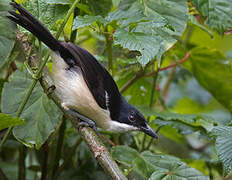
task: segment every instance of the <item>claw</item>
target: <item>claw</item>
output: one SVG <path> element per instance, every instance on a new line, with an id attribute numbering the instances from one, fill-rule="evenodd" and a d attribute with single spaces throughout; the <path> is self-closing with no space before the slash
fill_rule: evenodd
<path id="1" fill-rule="evenodd" d="M 101 137 L 97 129 L 96 123 L 92 120 L 84 116 L 73 110 L 68 108 L 65 103 L 62 103 L 62 105 L 66 111 L 75 117 L 76 117 L 82 120 L 83 121 L 79 122 L 77 126 L 78 126 L 78 129 L 84 126 L 85 127 L 91 127 L 95 132 L 98 136 L 99 137 Z"/>

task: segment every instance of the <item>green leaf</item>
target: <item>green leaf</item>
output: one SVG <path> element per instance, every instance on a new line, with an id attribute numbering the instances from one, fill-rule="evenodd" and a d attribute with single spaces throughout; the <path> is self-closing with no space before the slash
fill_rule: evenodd
<path id="1" fill-rule="evenodd" d="M 133 170 L 143 176 L 147 178 L 149 178 L 152 173 L 153 173 L 154 169 L 153 167 L 146 162 L 144 158 L 140 157 L 138 157 L 132 162 L 133 168 Z"/>
<path id="2" fill-rule="evenodd" d="M 0 130 L 2 130 L 2 129 L 18 125 L 22 125 L 25 124 L 24 120 L 19 118 L 14 118 L 10 115 L 5 114 L 1 113 L 0 114 Z"/>
<path id="3" fill-rule="evenodd" d="M 225 167 L 225 170 L 228 174 L 232 169 L 232 127 L 221 126 L 214 129 L 212 134 L 216 135 L 216 143 L 215 147 L 219 157 L 222 162 L 224 167 Z"/>
<path id="4" fill-rule="evenodd" d="M 138 61 L 144 66 L 152 59 L 157 55 L 158 51 L 160 46 L 161 40 L 156 38 L 155 36 L 152 36 L 152 34 L 148 35 L 148 33 L 138 32 L 129 32 L 123 29 L 117 29 L 117 30 L 114 34 L 114 42 L 115 44 L 119 44 L 124 48 L 126 48 L 132 51 L 138 51 L 142 54 L 139 56 L 138 57 Z"/>
<path id="5" fill-rule="evenodd" d="M 188 126 L 197 127 L 205 129 L 208 132 L 212 131 L 212 130 L 216 124 L 216 123 L 211 117 L 203 115 L 184 114 L 180 114 L 168 112 L 163 112 L 161 113 L 152 113 L 152 115 L 156 116 L 157 119 L 163 120 L 165 120 L 158 123 L 160 125 L 164 124 L 162 125 L 174 125 L 175 123 L 176 122 L 180 122 L 178 123 L 184 124 Z M 156 120 L 155 122 L 157 123 Z"/>
<path id="6" fill-rule="evenodd" d="M 198 171 L 188 166 L 178 158 L 172 156 L 166 155 L 154 154 L 148 151 L 142 152 L 144 153 L 139 154 L 136 150 L 126 146 L 114 146 L 112 149 L 112 155 L 114 159 L 123 164 L 130 167 L 134 171 L 146 178 L 148 179 L 154 172 L 162 172 L 167 174 L 169 172 L 174 174 L 178 177 L 185 177 L 186 179 L 195 179 L 199 178 L 201 180 L 208 180 L 208 178 L 204 176 Z"/>
<path id="7" fill-rule="evenodd" d="M 38 19 L 49 29 L 55 29 L 55 25 L 57 21 L 64 18 L 69 8 L 69 6 L 67 6 L 57 3 L 59 4 L 51 4 L 52 2 L 49 4 L 46 0 L 42 0 L 38 1 L 32 0 L 34 1 L 27 1 L 27 3 L 24 3 L 23 6 Z"/>
<path id="8" fill-rule="evenodd" d="M 0 3 L 0 41 L 0 67 L 6 62 L 13 48 L 16 35 L 15 36 L 16 25 L 4 16 L 8 15 L 8 10 L 10 10 L 9 0 L 1 0 Z"/>
<path id="9" fill-rule="evenodd" d="M 208 91 L 223 105 L 230 111 L 232 111 L 232 100 L 231 102 L 232 96 L 232 74 L 231 67 L 227 62 L 226 64 L 225 58 L 219 51 L 213 50 L 206 48 L 195 48 L 192 52 L 190 57 L 191 63 L 191 67 L 189 68 L 192 73 L 200 84 L 202 86 Z"/>
<path id="10" fill-rule="evenodd" d="M 178 164 L 174 164 L 173 166 L 174 167 L 167 170 L 159 170 L 154 172 L 149 179 L 150 180 L 165 180 L 169 179 L 186 180 L 209 180 L 209 178 L 203 175 L 199 172 L 193 168 L 186 166 L 188 165 L 182 164 L 183 165 Z"/>
<path id="11" fill-rule="evenodd" d="M 213 32 L 212 32 L 208 29 L 206 29 L 208 28 L 198 22 L 196 19 L 196 17 L 192 15 L 189 15 L 189 20 L 191 23 L 196 25 L 204 31 L 209 34 L 212 39 L 214 37 Z"/>
<path id="12" fill-rule="evenodd" d="M 50 4 L 55 4 L 66 5 L 70 5 L 75 1 L 71 0 L 48 0 L 47 3 Z M 78 2 L 76 6 L 80 9 L 89 14 L 92 14 L 89 8 L 86 4 L 79 3 Z"/>
<path id="13" fill-rule="evenodd" d="M 73 3 L 73 0 L 47 0 L 47 3 L 50 4 L 57 4 L 68 5 Z"/>
<path id="14" fill-rule="evenodd" d="M 35 145 L 37 149 L 40 148 L 42 144 L 46 141 L 49 136 L 55 129 L 58 123 L 58 118 L 61 114 L 59 110 L 53 102 L 53 101 L 47 98 L 39 84 L 37 84 L 32 93 L 28 102 L 25 107 L 21 116 L 20 117 L 26 120 L 26 126 L 18 126 L 13 129 L 14 136 L 20 141 L 31 148 Z M 32 81 L 31 75 L 18 71 L 10 77 L 9 83 L 5 83 L 2 94 L 2 103 L 1 105 L 3 113 L 15 115 L 15 114 L 27 91 Z"/>
<path id="15" fill-rule="evenodd" d="M 147 64 L 150 60 L 156 58 L 160 61 L 162 54 L 176 42 L 176 37 L 181 35 L 186 27 L 187 19 L 188 7 L 187 9 L 186 1 L 182 0 L 178 1 L 173 0 L 169 1 L 165 0 L 158 1 L 154 0 L 150 0 L 143 2 L 136 0 L 127 0 L 123 1 L 119 4 L 120 13 L 115 12 L 115 14 L 111 15 L 111 19 L 119 19 L 121 24 L 119 29 L 116 29 L 114 36 L 116 40 L 115 44 L 120 44 L 121 46 L 130 50 L 135 50 L 139 51 L 142 55 L 137 59 L 143 66 Z"/>
<path id="16" fill-rule="evenodd" d="M 121 163 L 126 165 L 129 166 L 131 165 L 133 160 L 137 158 L 135 157 L 139 157 L 139 153 L 135 150 L 127 146 L 114 146 L 113 148 L 112 146 L 111 153 L 114 159 Z"/>
<path id="17" fill-rule="evenodd" d="M 206 24 L 211 28 L 216 30 L 221 34 L 227 30 L 232 26 L 232 10 L 231 12 L 232 6 L 232 1 L 224 0 L 191 0 L 191 1 L 199 12 L 204 16 L 207 17 L 206 20 Z"/>
<path id="18" fill-rule="evenodd" d="M 91 12 L 95 15 L 100 15 L 104 16 L 111 10 L 112 4 L 112 0 L 88 0 L 88 3 L 87 3 L 89 7 Z"/>
<path id="19" fill-rule="evenodd" d="M 154 180 L 155 179 L 159 177 L 162 179 L 171 178 L 181 178 L 179 179 L 183 178 L 183 180 L 193 180 L 197 179 L 202 180 L 208 180 L 209 178 L 205 176 L 201 173 L 195 169 L 190 167 L 183 162 L 179 161 L 181 160 L 172 156 L 166 155 L 162 155 L 152 154 L 151 152 L 147 151 L 146 151 L 142 153 L 142 156 L 146 162 L 148 164 L 154 168 L 155 172 L 151 175 L 150 179 Z M 163 174 L 163 176 L 160 175 Z"/>
<path id="20" fill-rule="evenodd" d="M 86 27 L 91 25 L 96 22 L 103 24 L 108 22 L 102 17 L 100 16 L 92 16 L 86 15 L 84 16 L 78 16 L 74 19 L 73 26 L 73 30 L 80 28 Z"/>

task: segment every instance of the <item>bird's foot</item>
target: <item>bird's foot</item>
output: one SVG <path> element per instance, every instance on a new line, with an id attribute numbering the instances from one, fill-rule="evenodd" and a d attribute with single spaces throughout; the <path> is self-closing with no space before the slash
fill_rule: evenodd
<path id="1" fill-rule="evenodd" d="M 55 85 L 51 85 L 47 90 L 46 93 L 48 97 L 53 93 L 56 88 Z"/>
<path id="2" fill-rule="evenodd" d="M 82 127 L 91 127 L 96 133 L 99 137 L 101 137 L 97 129 L 96 123 L 92 120 L 80 114 L 74 110 L 68 108 L 66 104 L 64 103 L 62 103 L 62 107 L 69 113 L 73 116 L 78 118 L 82 121 L 79 122 L 77 126 L 79 130 Z"/>

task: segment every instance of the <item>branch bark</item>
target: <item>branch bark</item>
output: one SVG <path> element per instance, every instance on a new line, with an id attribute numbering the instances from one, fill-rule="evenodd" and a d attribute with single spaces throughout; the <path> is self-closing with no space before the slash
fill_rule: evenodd
<path id="1" fill-rule="evenodd" d="M 77 127 L 78 123 L 80 120 L 70 114 L 69 114 L 62 108 L 61 103 L 61 99 L 59 95 L 55 89 L 52 93 L 47 92 L 48 88 L 54 85 L 50 75 L 50 73 L 47 68 L 44 68 L 43 73 L 42 71 L 42 76 L 40 79 L 40 83 L 46 94 L 47 93 L 49 97 L 49 98 L 53 100 L 58 107 L 62 110 L 66 118 L 70 119 L 75 128 L 78 130 L 83 139 L 89 147 L 91 151 L 96 159 L 100 164 L 108 175 L 114 180 L 125 180 L 127 179 L 121 171 L 116 163 L 113 159 L 111 155 L 108 151 L 107 149 L 92 129 L 88 127 L 84 127 L 80 128 Z M 30 61 L 30 65 L 34 67 L 37 67 L 39 63 L 39 59 L 32 59 L 34 60 Z"/>

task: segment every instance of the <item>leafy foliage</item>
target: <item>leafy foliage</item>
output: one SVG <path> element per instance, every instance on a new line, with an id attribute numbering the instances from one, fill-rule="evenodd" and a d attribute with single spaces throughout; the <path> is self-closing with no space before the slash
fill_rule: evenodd
<path id="1" fill-rule="evenodd" d="M 74 28 L 89 26 L 95 22 L 99 22 L 105 25 L 113 23 L 115 21 L 119 21 L 119 26 L 114 23 L 115 29 L 114 37 L 116 46 L 118 44 L 124 48 L 134 51 L 138 51 L 142 54 L 139 55 L 137 60 L 141 63 L 142 66 L 145 66 L 148 62 L 156 57 L 160 60 L 161 55 L 176 42 L 176 36 L 180 36 L 185 28 L 187 20 L 187 6 L 185 1 L 165 1 L 160 2 L 154 1 L 148 1 L 145 3 L 136 0 L 134 1 L 122 1 L 119 5 L 119 10 L 111 13 L 104 19 L 99 16 L 93 16 L 77 17 L 74 21 Z M 168 8 L 171 6 L 176 8 L 167 11 L 163 10 L 164 7 Z"/>
<path id="2" fill-rule="evenodd" d="M 12 115 L 8 115 L 1 113 L 0 114 L 0 130 L 2 130 L 2 129 L 18 125 L 22 125 L 26 123 L 23 122 L 25 121 L 19 118 L 14 118 L 10 116 Z"/>
<path id="3" fill-rule="evenodd" d="M 231 14 L 232 3 L 231 1 L 223 0 L 191 0 L 191 1 L 199 12 L 200 12 L 202 16 L 206 17 L 206 24 L 211 28 L 216 30 L 220 33 L 222 33 L 232 26 L 232 12 Z"/>
<path id="4" fill-rule="evenodd" d="M 9 5 L 8 6 L 9 1 L 5 0 L 4 0 L 0 2 L 0 39 L 0 68 L 2 67 L 5 62 L 6 62 L 8 57 L 9 57 L 10 53 L 13 48 L 15 39 L 15 25 L 9 20 L 5 17 L 7 13 L 8 10 L 10 10 Z M 5 27 L 9 27 L 9 28 L 6 32 Z"/>
<path id="5" fill-rule="evenodd" d="M 228 126 L 229 127 L 223 127 L 223 126 L 214 129 L 213 134 L 216 135 L 216 146 L 215 146 L 218 153 L 219 157 L 223 163 L 224 166 L 227 173 L 229 173 L 231 171 L 232 167 L 232 154 L 231 150 L 232 142 L 231 144 L 232 136 L 232 127 Z"/>
<path id="6" fill-rule="evenodd" d="M 27 121 L 25 126 L 18 126 L 14 128 L 14 136 L 20 141 L 26 145 L 30 147 L 35 146 L 38 150 L 42 144 L 46 141 L 49 136 L 55 129 L 58 124 L 59 116 L 60 116 L 60 112 L 53 102 L 44 94 L 42 88 L 38 85 L 37 85 L 31 96 L 29 101 L 24 109 L 23 114 L 20 116 Z M 10 114 L 15 115 L 20 103 L 25 95 L 29 86 L 32 81 L 30 74 L 26 74 L 17 70 L 10 79 L 9 83 L 5 83 L 2 95 L 2 112 L 6 114 Z M 27 131 L 24 130 L 27 129 Z"/>
<path id="7" fill-rule="evenodd" d="M 226 60 L 224 56 L 219 52 L 214 50 L 210 50 L 206 48 L 197 48 L 192 51 L 191 60 L 191 71 L 197 79 L 200 84 L 206 89 L 222 104 L 231 111 L 232 109 L 232 105 L 230 99 L 232 87 L 231 80 L 232 80 L 231 67 L 226 64 Z"/>
<path id="8" fill-rule="evenodd" d="M 192 133 L 195 131 L 199 130 L 209 132 L 207 133 L 211 132 L 215 125 L 216 126 L 217 125 L 215 121 L 211 118 L 203 115 L 191 115 L 187 114 L 181 115 L 183 114 L 171 113 L 166 112 L 162 113 L 156 113 L 152 114 L 155 115 L 157 119 L 156 119 L 155 123 L 156 123 L 161 126 L 168 125 L 174 126 L 177 129 L 182 130 L 180 131 L 184 134 Z"/>
<path id="9" fill-rule="evenodd" d="M 132 168 L 131 170 L 133 170 L 140 174 L 146 178 L 153 179 L 177 178 L 194 179 L 203 179 L 201 180 L 209 179 L 205 176 L 204 176 L 199 172 L 194 169 L 189 167 L 179 159 L 171 156 L 165 155 L 154 154 L 148 151 L 146 151 L 140 154 L 133 149 L 126 146 L 116 146 L 112 148 L 112 154 L 115 159 L 121 163 L 123 163 Z"/>
<path id="10" fill-rule="evenodd" d="M 231 32 L 232 22 L 232 6 L 231 1 L 221 0 L 148 0 L 144 1 L 136 0 L 88 0 L 77 2 L 75 12 L 69 17 L 59 41 L 71 41 L 88 50 L 111 72 L 123 96 L 132 104 L 139 108 L 147 119 L 150 125 L 159 134 L 159 139 L 155 140 L 143 133 L 136 131 L 117 135 L 100 130 L 111 142 L 103 141 L 128 179 L 155 180 L 165 179 L 196 180 L 231 178 L 232 171 L 231 128 L 232 55 L 232 36 Z M 10 7 L 9 1 L 3 0 L 0 4 L 0 90 L 1 94 L 0 99 L 0 138 L 4 137 L 6 132 L 4 128 L 13 127 L 13 132 L 4 145 L 0 144 L 0 179 L 39 179 L 45 177 L 49 179 L 109 179 L 69 121 L 61 118 L 62 114 L 51 99 L 50 100 L 39 84 L 37 84 L 19 118 L 15 117 L 20 104 L 24 101 L 25 95 L 34 78 L 33 72 L 38 69 L 28 70 L 23 62 L 27 59 L 32 60 L 39 57 L 44 60 L 48 50 L 42 46 L 33 38 L 24 33 L 17 33 L 17 40 L 15 44 L 15 25 L 5 18 Z M 18 0 L 21 4 L 43 23 L 51 32 L 55 34 L 74 1 L 70 0 Z M 49 62 L 47 67 L 51 70 L 52 63 Z M 111 147 L 112 141 L 116 146 Z M 18 29 L 24 32 L 23 28 Z M 185 56 L 190 53 L 189 57 Z"/>

